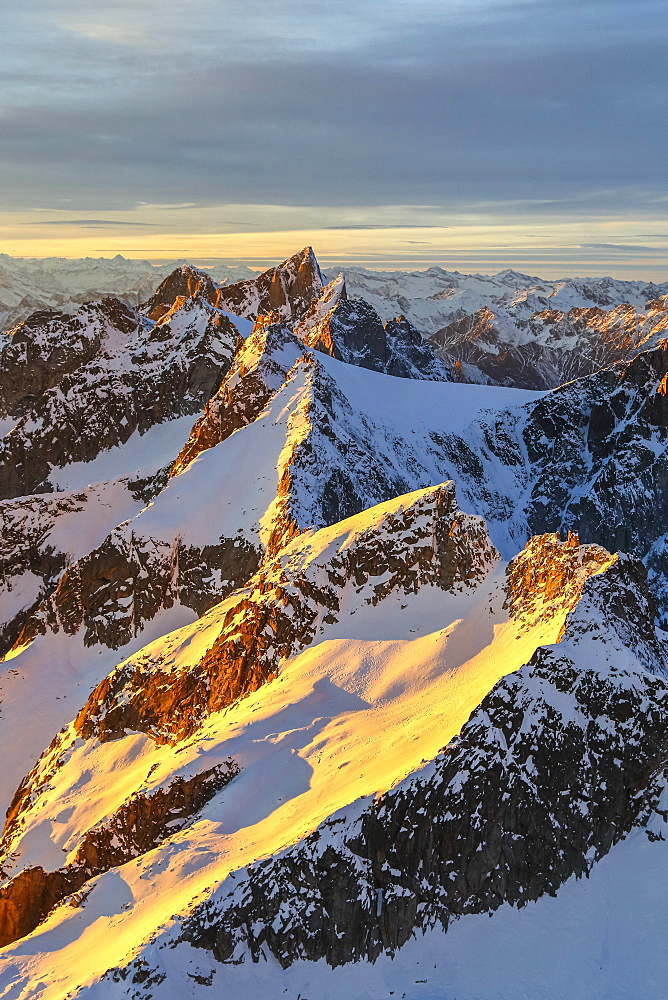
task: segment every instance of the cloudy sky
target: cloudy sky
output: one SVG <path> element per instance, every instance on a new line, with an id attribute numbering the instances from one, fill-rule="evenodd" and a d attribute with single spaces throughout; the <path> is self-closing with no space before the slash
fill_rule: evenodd
<path id="1" fill-rule="evenodd" d="M 84 0 L 3 0 L 0 21 L 0 250 L 17 255 L 113 255 L 235 259 L 265 264 L 311 242 L 325 263 L 357 261 L 376 268 L 441 266 L 491 271 L 511 266 L 544 274 L 605 273 L 668 278 L 667 7 L 666 0 L 304 0 Z"/>

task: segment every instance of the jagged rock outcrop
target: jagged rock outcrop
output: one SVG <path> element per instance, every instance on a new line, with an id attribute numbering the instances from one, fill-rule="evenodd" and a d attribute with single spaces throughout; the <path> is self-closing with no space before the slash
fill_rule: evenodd
<path id="1" fill-rule="evenodd" d="M 42 393 L 0 442 L 0 499 L 51 489 L 47 479 L 52 467 L 91 459 L 114 446 L 126 442 L 136 430 L 141 434 L 156 424 L 190 413 L 196 414 L 217 388 L 230 365 L 238 333 L 229 320 L 201 299 L 190 299 L 164 323 L 152 325 L 122 304 L 107 300 L 98 306 L 84 307 L 82 315 L 64 324 L 69 329 L 76 320 L 86 324 L 91 313 L 95 320 L 91 338 L 99 347 L 94 356 L 58 379 L 58 384 Z M 49 323 L 49 339 L 58 336 L 53 320 Z"/>
<path id="2" fill-rule="evenodd" d="M 257 278 L 219 287 L 215 303 L 217 307 L 238 316 L 255 319 L 261 314 L 276 312 L 282 320 L 296 322 L 305 314 L 314 299 L 320 295 L 325 285 L 318 263 L 311 247 L 306 247 L 300 252 L 285 260 L 281 264 L 262 273 Z"/>
<path id="3" fill-rule="evenodd" d="M 143 312 L 152 320 L 159 321 L 178 306 L 188 299 L 198 296 L 215 305 L 217 286 L 209 275 L 205 272 L 188 264 L 184 264 L 172 272 L 163 280 L 149 300 L 141 307 Z"/>
<path id="4" fill-rule="evenodd" d="M 621 557 L 604 573 L 590 578 L 558 646 L 538 649 L 529 665 L 503 679 L 484 700 L 460 734 L 433 763 L 366 807 L 355 821 L 340 816 L 276 858 L 257 863 L 235 879 L 235 887 L 198 908 L 185 924 L 184 939 L 211 952 L 222 963 L 273 955 L 284 968 L 298 959 L 324 959 L 331 965 L 377 957 L 382 951 L 394 952 L 415 933 L 470 913 L 490 912 L 506 901 L 519 907 L 545 893 L 553 894 L 572 874 L 581 877 L 635 825 L 643 825 L 657 808 L 668 777 L 667 731 L 668 687 L 658 673 L 666 669 L 666 647 L 653 630 L 651 606 L 640 565 Z M 641 622 L 642 640 L 635 633 L 635 622 Z"/>
<path id="5" fill-rule="evenodd" d="M 448 483 L 375 508 L 356 520 L 341 524 L 321 536 L 322 562 L 314 553 L 315 536 L 299 539 L 260 570 L 241 593 L 211 611 L 207 618 L 216 623 L 209 649 L 197 663 L 183 663 L 162 647 L 154 657 L 149 648 L 140 656 L 131 658 L 99 684 L 76 719 L 76 730 L 85 738 L 113 739 L 125 730 L 143 731 L 160 741 L 181 739 L 193 732 L 202 719 L 259 687 L 277 673 L 283 661 L 315 640 L 320 625 L 336 621 L 344 588 L 353 584 L 365 603 L 376 604 L 394 590 L 410 593 L 429 583 L 446 590 L 473 587 L 487 573 L 496 554 L 479 519 L 460 513 L 456 505 L 453 485 Z"/>
<path id="6" fill-rule="evenodd" d="M 314 300 L 304 317 L 295 327 L 295 334 L 308 346 L 350 364 L 400 377 L 448 381 L 450 377 L 448 370 L 436 356 L 430 346 L 402 315 L 384 325 L 374 308 L 360 298 L 348 299 L 344 279 L 340 276 L 328 284 L 319 298 Z"/>
<path id="7" fill-rule="evenodd" d="M 217 445 L 235 431 L 256 419 L 274 394 L 280 389 L 293 365 L 303 353 L 303 347 L 289 328 L 277 321 L 277 313 L 259 316 L 251 334 L 239 349 L 227 375 L 216 393 L 205 406 L 203 414 L 194 424 L 188 439 L 172 467 L 171 475 L 176 475 L 202 452 Z"/>
<path id="8" fill-rule="evenodd" d="M 112 815 L 86 832 L 74 853 L 71 863 L 53 872 L 46 872 L 40 867 L 25 868 L 0 888 L 0 947 L 27 935 L 61 902 L 81 890 L 89 879 L 111 868 L 122 864 L 154 848 L 165 839 L 192 823 L 205 804 L 238 774 L 238 768 L 232 760 L 187 778 L 177 776 L 168 787 L 155 789 L 149 794 L 136 794 Z M 19 789 L 8 813 L 0 847 L 0 867 L 21 827 L 20 818 L 27 784 Z M 70 903 L 77 906 L 79 898 L 75 894 Z"/>

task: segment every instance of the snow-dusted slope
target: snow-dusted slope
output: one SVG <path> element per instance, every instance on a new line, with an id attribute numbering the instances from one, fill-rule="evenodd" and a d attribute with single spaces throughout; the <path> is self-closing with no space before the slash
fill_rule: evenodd
<path id="1" fill-rule="evenodd" d="M 556 947 L 575 943 L 564 926 L 575 919 L 595 944 L 576 942 L 583 996 L 622 997 L 633 973 L 640 995 L 659 1000 L 663 960 L 647 946 L 623 968 L 604 948 L 634 930 L 627 885 L 653 900 L 646 867 L 659 857 L 666 802 L 666 645 L 655 616 L 668 620 L 665 506 L 668 360 L 661 334 L 666 303 L 654 302 L 634 327 L 645 289 L 587 283 L 549 287 L 565 316 L 544 310 L 536 280 L 509 273 L 467 283 L 443 272 L 400 278 L 428 305 L 460 294 L 497 295 L 488 310 L 510 318 L 511 354 L 472 318 L 461 320 L 461 345 L 483 344 L 479 370 L 461 360 L 444 369 L 408 319 L 381 321 L 376 304 L 348 297 L 342 278 L 327 285 L 309 248 L 261 276 L 220 289 L 205 272 L 180 263 L 140 311 L 109 300 L 84 306 L 76 316 L 38 315 L 5 337 L 0 370 L 4 439 L 0 619 L 7 656 L 0 664 L 2 760 L 0 798 L 8 808 L 0 862 L 0 997 L 34 999 L 205 997 L 210 990 L 250 997 L 455 997 L 496 1000 L 577 995 L 577 975 L 558 968 Z M 485 385 L 484 365 L 518 363 L 541 379 L 584 345 L 622 359 L 610 367 L 546 393 Z"/>
<path id="2" fill-rule="evenodd" d="M 134 432 L 144 433 L 152 427 L 189 414 L 196 414 L 217 387 L 230 363 L 238 334 L 230 320 L 199 297 L 182 301 L 156 324 L 113 298 L 83 306 L 74 318 L 42 313 L 11 331 L 0 359 L 0 372 L 8 386 L 0 405 L 10 427 L 0 442 L 0 496 L 10 497 L 49 489 L 48 481 L 60 483 L 65 477 L 55 471 L 73 463 L 93 461 L 100 453 L 127 442 Z"/>
<path id="3" fill-rule="evenodd" d="M 587 579 L 613 566 L 616 560 L 600 549 L 563 545 L 550 536 L 526 550 L 505 572 L 478 521 L 457 512 L 451 485 L 401 498 L 297 541 L 262 574 L 262 586 L 230 598 L 200 621 L 149 647 L 100 686 L 76 720 L 52 745 L 15 800 L 4 846 L 25 865 L 48 871 L 61 866 L 65 893 L 76 891 L 95 871 L 133 857 L 132 828 L 123 825 L 123 803 L 152 796 L 233 759 L 240 773 L 205 805 L 201 818 L 171 837 L 156 815 L 155 853 L 98 879 L 79 911 L 63 905 L 15 955 L 56 948 L 41 960 L 51 969 L 52 997 L 83 981 L 93 939 L 99 964 L 114 964 L 177 909 L 239 867 L 290 845 L 357 797 L 382 792 L 438 753 L 501 675 L 518 668 L 541 642 L 555 642 Z M 258 641 L 273 613 L 283 617 L 283 640 L 264 646 L 270 681 L 239 702 L 228 689 L 223 703 L 208 702 L 199 726 L 174 731 L 175 716 L 164 693 L 166 677 L 179 686 L 180 721 L 186 722 L 183 684 L 192 683 L 204 653 L 211 667 L 217 658 L 243 655 L 238 636 Z M 97 906 L 119 877 L 130 880 L 134 904 L 120 911 L 110 938 Z M 19 874 L 3 891 L 2 905 L 31 891 Z M 130 692 L 140 676 L 132 666 L 140 664 L 148 695 L 139 704 Z M 277 588 L 289 599 L 268 606 L 261 595 Z M 158 722 L 150 686 L 164 703 L 164 723 Z M 144 727 L 135 714 L 153 703 L 153 718 Z M 68 932 L 72 922 L 90 924 L 90 934 Z M 11 974 L 18 972 L 11 947 L 6 956 Z M 378 555 L 387 560 L 388 571 L 377 576 Z M 110 843 L 104 836 L 105 827 L 118 831 Z M 235 676 L 227 667 L 219 678 Z M 98 781 L 102 772 L 117 776 Z"/>
<path id="4" fill-rule="evenodd" d="M 116 524 L 136 513 L 143 505 L 122 479 L 106 483 L 100 482 L 80 490 L 20 498 L 1 502 L 0 509 L 3 530 L 0 540 L 0 648 L 3 654 L 13 645 L 27 617 L 54 588 L 65 567 L 97 547 Z"/>

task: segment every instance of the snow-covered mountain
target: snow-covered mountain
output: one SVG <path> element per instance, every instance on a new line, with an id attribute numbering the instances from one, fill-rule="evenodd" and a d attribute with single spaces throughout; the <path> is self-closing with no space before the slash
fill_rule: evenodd
<path id="1" fill-rule="evenodd" d="M 221 285 L 205 272 L 181 263 L 136 308 L 108 295 L 68 313 L 41 310 L 6 334 L 0 360 L 2 539 L 0 550 L 0 730 L 5 748 L 0 795 L 7 816 L 0 847 L 0 997 L 166 1000 L 232 993 L 241 998 L 457 997 L 461 1000 L 662 996 L 665 977 L 663 864 L 667 831 L 668 589 L 666 486 L 668 348 L 657 331 L 625 341 L 609 366 L 548 391 L 461 381 L 476 373 L 419 336 L 419 302 L 398 321 L 375 300 L 356 297 L 355 275 L 328 276 L 308 248 L 256 278 Z M 603 336 L 590 307 L 578 319 L 578 344 Z M 517 298 L 519 276 L 506 272 L 488 284 Z M 446 272 L 421 275 L 427 292 Z"/>
<path id="2" fill-rule="evenodd" d="M 454 369 L 454 377 L 463 381 L 482 381 L 525 388 L 552 388 L 648 348 L 668 333 L 668 282 L 660 284 L 604 278 L 548 281 L 507 270 L 495 275 L 465 275 L 434 267 L 424 272 L 377 272 L 343 268 L 346 283 L 352 294 L 365 298 L 385 321 L 400 313 L 436 347 L 441 358 Z"/>
<path id="3" fill-rule="evenodd" d="M 538 389 L 551 388 L 633 355 L 661 339 L 668 329 L 668 284 L 605 278 L 547 280 L 504 269 L 496 275 L 465 274 L 436 267 L 420 272 L 377 272 L 356 268 L 334 268 L 325 276 L 312 253 L 287 271 L 283 264 L 258 276 L 250 268 L 216 263 L 201 269 L 182 261 L 154 265 L 121 257 L 110 259 L 16 259 L 0 254 L 0 329 L 9 328 L 45 307 L 73 314 L 83 302 L 110 295 L 133 307 L 149 300 L 146 311 L 153 320 L 173 304 L 176 295 L 190 295 L 197 287 L 213 305 L 246 318 L 275 311 L 281 318 L 298 320 L 310 306 L 315 280 L 322 293 L 329 282 L 329 293 L 318 308 L 322 318 L 341 299 L 334 322 L 346 322 L 347 312 L 363 338 L 376 336 L 372 329 L 400 319 L 416 346 L 418 335 L 430 341 L 451 379 L 459 381 Z M 401 362 L 385 369 L 391 374 L 406 375 Z M 154 293 L 165 277 L 169 279 L 156 299 Z"/>
<path id="4" fill-rule="evenodd" d="M 360 296 L 374 306 L 384 322 L 402 312 L 422 332 L 430 336 L 457 319 L 485 308 L 498 308 L 525 320 L 535 312 L 599 308 L 606 311 L 627 302 L 637 310 L 643 310 L 647 302 L 668 294 L 668 281 L 660 284 L 609 278 L 582 278 L 547 280 L 508 269 L 493 275 L 475 274 L 469 275 L 436 267 L 416 272 L 388 271 L 376 272 L 360 268 L 341 267 L 330 272 L 331 276 L 342 272 L 351 295 Z"/>
<path id="5" fill-rule="evenodd" d="M 177 261 L 154 265 L 145 260 L 127 259 L 118 254 L 113 258 L 16 258 L 0 253 L 0 330 L 8 329 L 38 310 L 51 309 L 74 313 L 78 305 L 91 300 L 107 296 L 117 297 L 130 306 L 135 306 L 149 298 L 164 278 L 185 261 Z M 228 283 L 252 276 L 253 272 L 248 267 L 217 264 L 209 269 L 217 283 Z"/>

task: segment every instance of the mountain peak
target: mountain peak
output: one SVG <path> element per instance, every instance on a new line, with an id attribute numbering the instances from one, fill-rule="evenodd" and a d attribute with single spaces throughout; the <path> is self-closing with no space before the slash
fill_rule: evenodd
<path id="1" fill-rule="evenodd" d="M 173 308 L 178 298 L 188 298 L 196 294 L 201 295 L 209 301 L 214 303 L 216 296 L 217 286 L 206 272 L 186 263 L 179 266 L 164 279 L 154 294 L 142 308 L 151 320 L 158 320 Z"/>
<path id="2" fill-rule="evenodd" d="M 227 312 L 247 318 L 256 318 L 258 314 L 276 311 L 283 320 L 298 322 L 308 310 L 314 300 L 320 296 L 325 285 L 325 281 L 312 248 L 308 247 L 286 259 L 280 264 L 261 273 L 258 277 L 223 286 L 219 289 L 216 304 Z"/>

